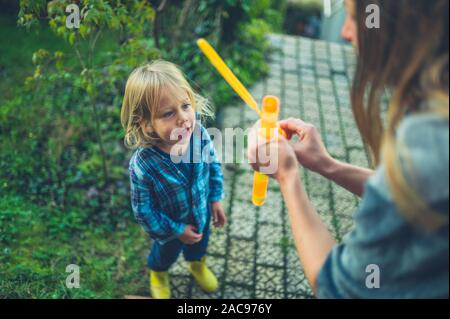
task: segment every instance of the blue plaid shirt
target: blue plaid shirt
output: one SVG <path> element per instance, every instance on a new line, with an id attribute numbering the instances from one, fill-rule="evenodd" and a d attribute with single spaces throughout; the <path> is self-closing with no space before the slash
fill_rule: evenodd
<path id="1" fill-rule="evenodd" d="M 211 138 L 205 128 L 197 121 L 190 143 L 192 150 L 194 161 L 191 165 L 192 169 L 191 181 L 188 180 L 171 159 L 165 156 L 152 147 L 137 149 L 130 160 L 129 168 L 131 187 L 131 198 L 132 208 L 137 221 L 152 238 L 163 244 L 176 238 L 181 234 L 187 224 L 194 224 L 197 228 L 197 232 L 202 233 L 204 229 L 210 213 L 209 203 L 224 199 L 223 183 L 223 177 L 220 164 L 217 158 Z"/>

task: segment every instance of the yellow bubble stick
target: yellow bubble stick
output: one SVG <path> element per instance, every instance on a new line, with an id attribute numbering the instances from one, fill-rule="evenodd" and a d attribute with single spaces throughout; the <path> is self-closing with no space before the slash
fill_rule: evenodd
<path id="1" fill-rule="evenodd" d="M 210 44 L 204 39 L 198 39 L 197 44 L 201 50 L 211 63 L 239 96 L 241 97 L 243 101 L 259 115 L 260 115 L 260 111 L 257 103 L 252 96 L 239 80 L 233 73 L 218 54 Z"/>
<path id="2" fill-rule="evenodd" d="M 266 96 L 263 102 L 263 108 L 265 112 L 260 111 L 257 103 L 252 96 L 239 80 L 233 73 L 214 49 L 205 39 L 200 39 L 196 42 L 198 46 L 211 63 L 233 89 L 249 107 L 255 111 L 261 118 L 261 125 L 264 130 L 265 138 L 271 139 L 270 138 L 273 131 L 269 129 L 277 127 L 277 121 L 279 110 L 279 99 L 273 96 Z M 254 178 L 252 200 L 255 206 L 261 206 L 264 204 L 266 196 L 268 183 L 268 176 L 258 172 L 254 172 Z M 286 138 L 286 134 L 282 129 L 278 127 L 278 132 Z"/>
<path id="3" fill-rule="evenodd" d="M 272 138 L 272 135 L 277 127 L 277 122 L 279 110 L 279 99 L 274 96 L 265 96 L 262 103 L 261 120 L 262 136 L 268 140 Z M 255 171 L 254 175 L 253 186 L 252 201 L 255 206 L 261 206 L 264 204 L 266 197 L 268 184 L 269 180 L 268 176 L 256 171 Z"/>

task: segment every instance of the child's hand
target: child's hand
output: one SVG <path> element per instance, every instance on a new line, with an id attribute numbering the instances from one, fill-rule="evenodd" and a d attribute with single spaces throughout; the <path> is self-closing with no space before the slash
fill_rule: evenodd
<path id="1" fill-rule="evenodd" d="M 202 238 L 203 235 L 201 234 L 196 233 L 196 227 L 192 225 L 188 224 L 185 228 L 183 232 L 178 238 L 181 241 L 186 244 L 191 245 L 192 245 L 199 242 Z"/>
<path id="2" fill-rule="evenodd" d="M 226 223 L 227 222 L 225 214 L 220 201 L 216 202 L 212 202 L 211 205 L 213 221 L 213 225 L 216 227 L 218 227 L 222 228 Z"/>

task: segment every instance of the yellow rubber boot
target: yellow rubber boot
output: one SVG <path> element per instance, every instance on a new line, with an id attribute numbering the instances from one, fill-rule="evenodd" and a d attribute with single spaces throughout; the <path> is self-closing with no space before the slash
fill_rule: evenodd
<path id="1" fill-rule="evenodd" d="M 158 272 L 150 270 L 150 288 L 151 296 L 155 299 L 167 299 L 171 298 L 171 294 L 169 282 L 169 276 L 167 271 L 165 272 Z"/>
<path id="2" fill-rule="evenodd" d="M 206 292 L 213 292 L 217 290 L 219 286 L 218 281 L 216 277 L 212 272 L 212 271 L 207 268 L 205 261 L 206 261 L 206 257 L 204 257 L 199 261 L 189 262 L 189 271 L 193 276 L 200 287 Z"/>

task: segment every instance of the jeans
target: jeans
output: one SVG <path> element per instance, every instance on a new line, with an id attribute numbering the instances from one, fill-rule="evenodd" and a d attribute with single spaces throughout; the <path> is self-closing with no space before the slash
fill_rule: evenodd
<path id="1" fill-rule="evenodd" d="M 182 251 L 186 261 L 199 261 L 206 253 L 209 240 L 210 230 L 210 218 L 208 218 L 203 234 L 202 238 L 199 242 L 192 245 L 188 245 L 181 242 L 178 238 L 170 241 L 162 245 L 156 241 L 154 242 L 149 254 L 147 264 L 151 270 L 160 272 L 163 271 L 167 271 L 172 264 L 176 261 Z"/>

